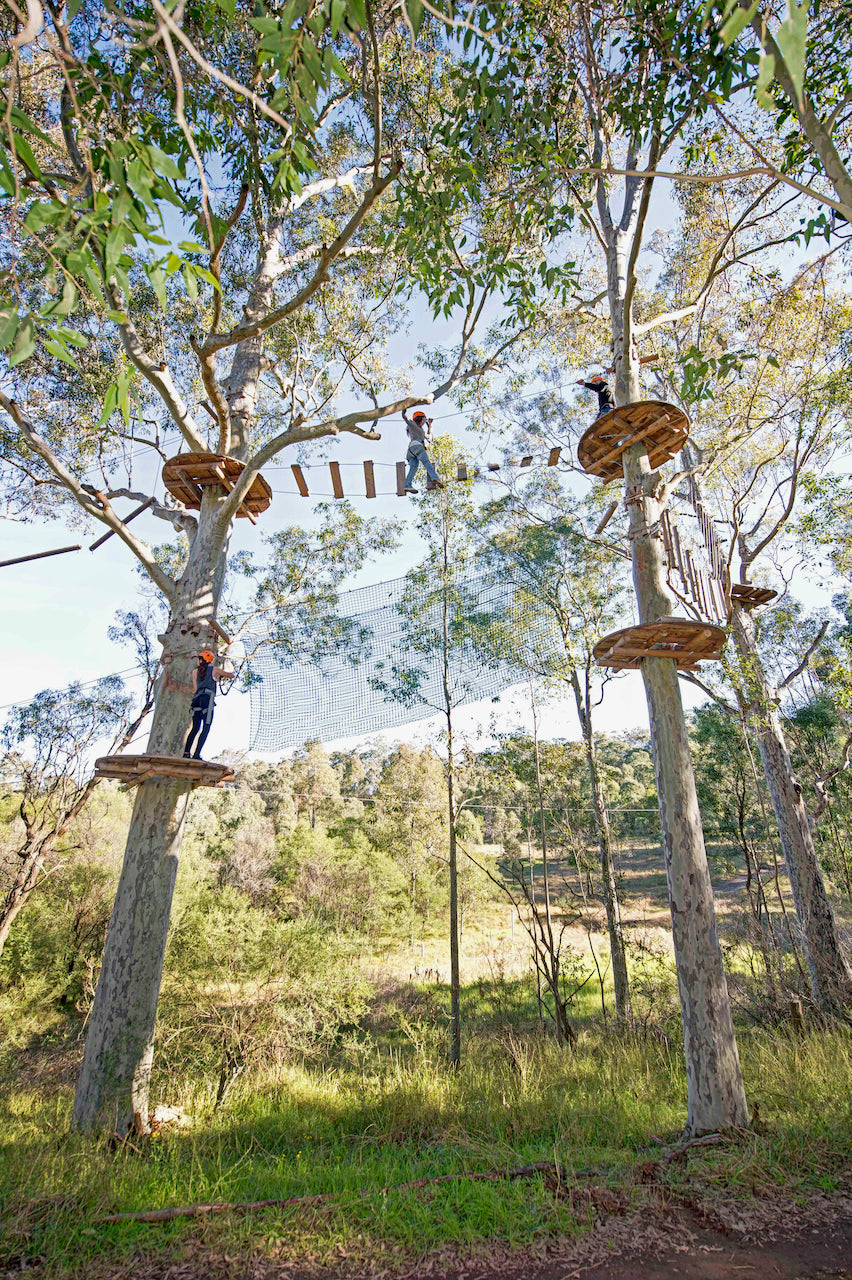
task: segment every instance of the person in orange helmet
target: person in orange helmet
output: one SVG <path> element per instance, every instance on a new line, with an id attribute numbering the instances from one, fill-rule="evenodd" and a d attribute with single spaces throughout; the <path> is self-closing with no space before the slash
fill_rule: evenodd
<path id="1" fill-rule="evenodd" d="M 432 442 L 432 420 L 427 418 L 423 411 L 414 411 L 411 420 L 403 409 L 402 416 L 406 424 L 406 430 L 410 441 L 406 457 L 408 469 L 405 481 L 405 494 L 415 494 L 419 491 L 413 487 L 414 477 L 420 465 L 424 466 L 428 478 L 438 488 L 444 487 L 428 454 L 428 447 Z"/>
<path id="2" fill-rule="evenodd" d="M 224 673 L 215 665 L 215 655 L 209 648 L 200 652 L 197 667 L 194 674 L 195 690 L 191 705 L 192 715 L 192 727 L 185 743 L 184 758 L 191 758 L 193 740 L 198 736 L 193 759 L 201 760 L 201 752 L 209 734 L 212 723 L 217 686 L 216 681 Z"/>
<path id="3" fill-rule="evenodd" d="M 606 380 L 599 373 L 588 380 L 579 379 L 576 384 L 596 393 L 598 397 L 598 417 L 602 416 L 616 408 L 614 395 Z"/>

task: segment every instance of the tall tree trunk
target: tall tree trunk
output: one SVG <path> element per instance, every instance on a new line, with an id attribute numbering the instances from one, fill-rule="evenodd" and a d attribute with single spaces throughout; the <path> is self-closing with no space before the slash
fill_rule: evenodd
<path id="1" fill-rule="evenodd" d="M 448 731 L 448 753 L 447 782 L 449 821 L 449 882 L 450 944 L 450 996 L 451 1002 L 450 1021 L 451 1027 L 449 1060 L 453 1067 L 461 1064 L 460 988 L 458 877 L 457 844 L 455 823 L 454 768 L 452 725 L 452 714 L 449 708 L 447 715 Z"/>
<path id="2" fill-rule="evenodd" d="M 695 1134 L 748 1124 L 748 1113 L 716 923 L 714 902 L 676 667 L 671 659 L 649 658 L 642 660 L 660 812 L 684 1036 L 688 1097 L 687 1132 Z M 608 295 L 612 328 L 617 403 L 623 405 L 640 399 L 639 364 L 632 333 L 632 297 L 635 284 L 635 263 L 651 191 L 650 179 L 637 186 L 626 181 L 625 213 L 616 227 L 609 216 L 602 183 L 597 194 L 607 239 Z M 671 607 L 665 588 L 657 473 L 651 471 L 645 444 L 636 443 L 623 456 L 634 585 L 642 624 L 670 614 Z M 651 143 L 649 167 L 653 169 L 657 144 Z"/>
<path id="3" fill-rule="evenodd" d="M 155 778 L 138 785 L 121 874 L 106 939 L 74 1105 L 73 1124 L 78 1129 L 108 1128 L 115 1132 L 148 1131 L 148 1098 L 157 1008 L 174 886 L 191 786 L 189 780 Z M 225 548 L 216 530 L 216 513 L 224 495 L 219 489 L 206 489 L 197 530 L 167 633 L 161 638 L 163 671 L 157 691 L 153 722 L 147 748 L 149 754 L 181 757 L 191 718 L 192 676 L 199 649 L 214 641 L 213 633 L 205 629 L 196 637 L 190 628 L 214 618 L 224 576 Z"/>
<path id="4" fill-rule="evenodd" d="M 117 893 L 110 920 L 76 1093 L 72 1124 L 79 1129 L 108 1128 L 123 1135 L 133 1127 L 148 1132 L 148 1099 L 157 1009 L 173 893 L 191 784 L 182 779 L 152 779 L 138 786 Z M 181 756 L 191 719 L 192 677 L 199 649 L 217 641 L 212 630 L 193 635 L 191 627 L 215 620 L 225 575 L 230 529 L 222 526 L 218 511 L 228 495 L 217 487 L 206 487 L 203 493 L 198 525 L 172 607 L 169 627 L 161 639 L 163 672 L 156 693 L 153 722 L 147 749 L 149 754 Z M 264 357 L 262 335 L 245 340 L 236 347 L 223 401 L 227 430 L 220 430 L 220 446 L 242 461 L 247 458 Z M 269 309 L 280 264 L 281 221 L 271 217 L 259 250 L 244 319 L 249 323 Z M 218 392 L 213 364 L 204 362 L 203 369 L 215 400 Z"/>
<path id="5" fill-rule="evenodd" d="M 599 844 L 603 894 L 609 937 L 617 1022 L 624 1023 L 629 1019 L 631 1011 L 629 982 L 618 892 L 615 877 L 609 814 L 599 770 L 588 697 L 584 697 L 576 668 L 572 667 L 571 678 L 589 773 L 595 819 Z"/>
<path id="6" fill-rule="evenodd" d="M 827 894 L 801 789 L 796 781 L 782 726 L 777 711 L 777 697 L 767 678 L 757 647 L 754 619 L 749 611 L 733 603 L 732 630 L 753 719 L 757 732 L 761 759 L 774 811 L 802 937 L 814 1003 L 827 1015 L 837 1014 L 852 1001 L 852 969 L 843 952 L 831 904 Z"/>

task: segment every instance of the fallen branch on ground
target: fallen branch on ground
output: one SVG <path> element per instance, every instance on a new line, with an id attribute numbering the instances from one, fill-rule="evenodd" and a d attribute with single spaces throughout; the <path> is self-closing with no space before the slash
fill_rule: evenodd
<path id="1" fill-rule="evenodd" d="M 158 1223 L 180 1218 L 196 1217 L 231 1212 L 251 1212 L 266 1208 L 285 1208 L 323 1203 L 345 1194 L 341 1191 L 272 1199 L 247 1202 L 215 1202 L 194 1204 L 161 1209 L 132 1211 L 107 1215 L 97 1220 L 98 1225 L 131 1221 L 149 1223 Z M 554 1162 L 544 1161 L 520 1167 L 494 1171 L 450 1174 L 413 1180 L 375 1188 L 360 1188 L 359 1195 L 366 1196 L 372 1194 L 382 1195 L 393 1191 L 418 1189 L 428 1186 L 458 1181 L 511 1180 L 543 1174 L 570 1174 L 573 1178 L 604 1175 L 608 1170 L 596 1169 L 570 1171 Z"/>

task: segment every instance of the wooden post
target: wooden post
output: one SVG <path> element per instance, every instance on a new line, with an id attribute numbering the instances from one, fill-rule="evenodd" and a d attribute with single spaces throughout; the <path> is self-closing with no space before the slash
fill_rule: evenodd
<path id="1" fill-rule="evenodd" d="M 372 460 L 364 460 L 363 465 L 365 480 L 365 489 L 366 497 L 371 499 L 376 497 L 375 481 L 374 476 L 374 466 Z"/>
<path id="2" fill-rule="evenodd" d="M 396 463 L 397 496 L 405 497 L 406 465 L 404 461 Z"/>
<path id="3" fill-rule="evenodd" d="M 133 520 L 154 504 L 155 499 L 151 497 L 144 502 L 128 515 L 123 521 L 126 526 Z M 116 530 L 110 530 L 90 546 L 89 550 L 93 552 L 106 542 L 110 538 L 115 534 Z"/>
<path id="4" fill-rule="evenodd" d="M 18 564 L 79 550 L 81 549 L 81 544 L 74 545 L 19 557 L 0 562 L 0 567 L 6 567 Z"/>
<path id="5" fill-rule="evenodd" d="M 790 1012 L 791 1024 L 795 1032 L 803 1039 L 806 1034 L 806 1027 L 804 1019 L 802 1003 L 797 997 L 790 1000 Z"/>

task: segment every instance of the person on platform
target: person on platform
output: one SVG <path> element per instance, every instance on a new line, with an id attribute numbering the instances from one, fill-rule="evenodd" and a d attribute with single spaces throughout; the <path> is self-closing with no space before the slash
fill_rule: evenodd
<path id="1" fill-rule="evenodd" d="M 598 419 L 616 408 L 615 398 L 606 380 L 600 375 L 595 375 L 588 381 L 581 379 L 575 384 L 593 391 L 598 395 Z"/>
<path id="2" fill-rule="evenodd" d="M 426 418 L 425 413 L 419 410 L 414 412 L 410 420 L 404 409 L 402 415 L 406 425 L 407 434 L 410 440 L 406 458 L 408 469 L 405 481 L 405 494 L 415 494 L 419 491 L 412 487 L 415 474 L 422 462 L 428 478 L 438 488 L 444 487 L 428 454 L 428 448 L 432 442 L 432 420 Z"/>
<path id="3" fill-rule="evenodd" d="M 212 723 L 217 686 L 216 681 L 227 674 L 221 669 L 215 666 L 215 655 L 211 650 L 207 649 L 200 652 L 197 667 L 194 674 L 195 690 L 191 705 L 192 715 L 192 727 L 185 743 L 184 757 L 201 761 L 201 752 L 209 734 Z M 192 753 L 192 744 L 198 734 L 194 755 Z"/>

